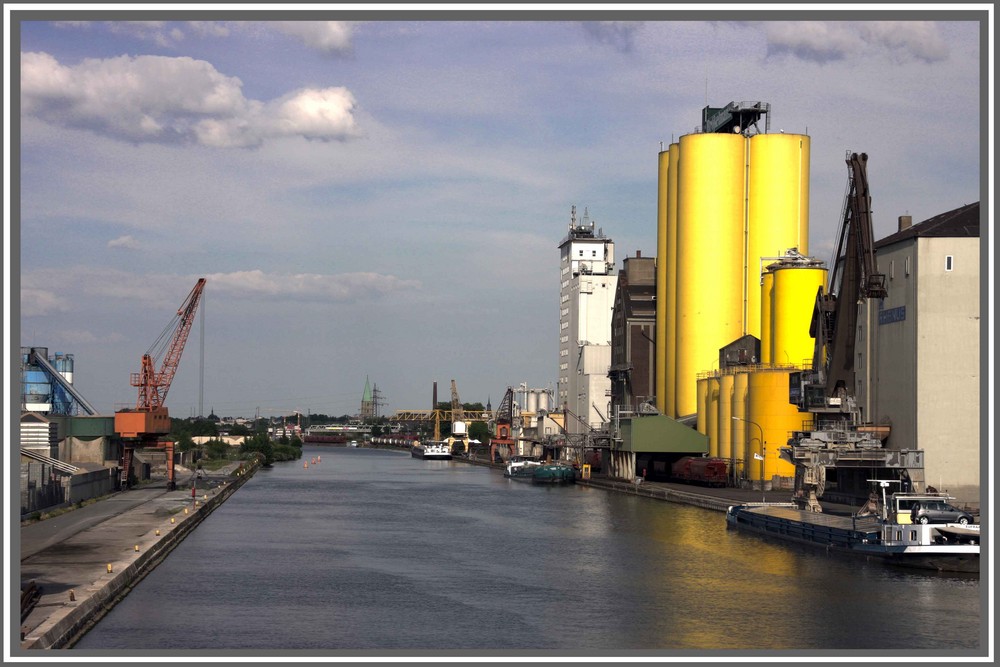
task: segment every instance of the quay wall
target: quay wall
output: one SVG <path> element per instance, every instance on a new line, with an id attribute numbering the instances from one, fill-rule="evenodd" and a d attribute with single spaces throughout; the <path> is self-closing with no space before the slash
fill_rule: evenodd
<path id="1" fill-rule="evenodd" d="M 136 541 L 140 552 L 112 563 L 112 571 L 96 581 L 86 590 L 78 590 L 79 604 L 60 609 L 39 626 L 21 645 L 21 649 L 60 649 L 69 648 L 118 603 L 150 572 L 196 527 L 250 478 L 260 467 L 256 464 L 248 464 L 242 468 L 243 473 L 217 489 L 215 494 L 202 502 L 189 514 L 177 514 L 177 523 L 164 525 L 158 537 L 153 529 Z"/>

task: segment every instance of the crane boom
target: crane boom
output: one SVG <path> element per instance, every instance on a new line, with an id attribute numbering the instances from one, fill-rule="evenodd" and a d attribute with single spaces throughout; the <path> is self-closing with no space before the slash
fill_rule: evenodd
<path id="1" fill-rule="evenodd" d="M 814 368 L 825 368 L 827 395 L 832 396 L 841 392 L 854 393 L 855 330 L 857 325 L 858 304 L 870 298 L 884 298 L 887 294 L 884 274 L 878 273 L 875 257 L 871 209 L 871 198 L 866 169 L 867 153 L 851 153 L 846 160 L 849 171 L 849 187 L 840 228 L 834 267 L 830 277 L 828 293 L 818 294 L 816 311 L 810 333 L 816 338 L 816 353 L 814 357 Z M 824 347 L 826 356 L 823 360 Z"/>
<path id="2" fill-rule="evenodd" d="M 138 388 L 136 411 L 154 411 L 163 406 L 168 392 L 174 377 L 189 334 L 206 280 L 200 278 L 177 312 L 178 322 L 159 371 L 155 370 L 155 360 L 151 354 L 147 353 L 142 356 L 141 372 L 131 374 L 131 385 Z"/>

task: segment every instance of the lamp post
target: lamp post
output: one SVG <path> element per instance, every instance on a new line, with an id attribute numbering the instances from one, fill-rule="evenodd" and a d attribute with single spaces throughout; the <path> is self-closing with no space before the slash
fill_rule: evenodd
<path id="1" fill-rule="evenodd" d="M 760 468 L 761 470 L 760 479 L 762 493 L 765 489 L 764 478 L 766 451 L 766 442 L 763 435 L 763 430 L 761 426 L 755 422 L 738 416 L 733 416 L 732 420 L 743 421 L 757 427 L 760 433 L 760 439 L 762 451 L 760 457 Z"/>

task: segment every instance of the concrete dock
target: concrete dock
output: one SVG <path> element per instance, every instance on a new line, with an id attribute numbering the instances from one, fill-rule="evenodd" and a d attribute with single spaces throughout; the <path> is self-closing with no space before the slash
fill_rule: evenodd
<path id="1" fill-rule="evenodd" d="M 20 650 L 68 648 L 121 599 L 206 517 L 256 472 L 256 466 L 243 462 L 233 463 L 197 479 L 194 472 L 178 473 L 176 490 L 168 490 L 165 480 L 154 481 L 47 520 L 20 527 L 20 579 L 22 586 L 36 590 L 34 605 L 26 615 L 22 613 Z"/>

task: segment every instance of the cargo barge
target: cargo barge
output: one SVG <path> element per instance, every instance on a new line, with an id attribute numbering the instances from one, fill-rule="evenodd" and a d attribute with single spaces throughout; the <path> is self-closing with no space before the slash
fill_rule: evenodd
<path id="1" fill-rule="evenodd" d="M 874 558 L 894 565 L 947 572 L 979 573 L 980 536 L 979 525 L 963 524 L 932 524 L 910 523 L 908 510 L 904 515 L 886 511 L 868 516 L 841 516 L 804 510 L 794 503 L 755 503 L 731 506 L 727 511 L 727 526 L 797 543 L 820 547 L 827 550 Z M 893 506 L 911 498 L 894 493 Z"/>
<path id="2" fill-rule="evenodd" d="M 411 448 L 411 457 L 427 460 L 450 460 L 453 456 L 450 448 L 445 442 L 428 442 L 421 444 L 414 444 Z"/>

